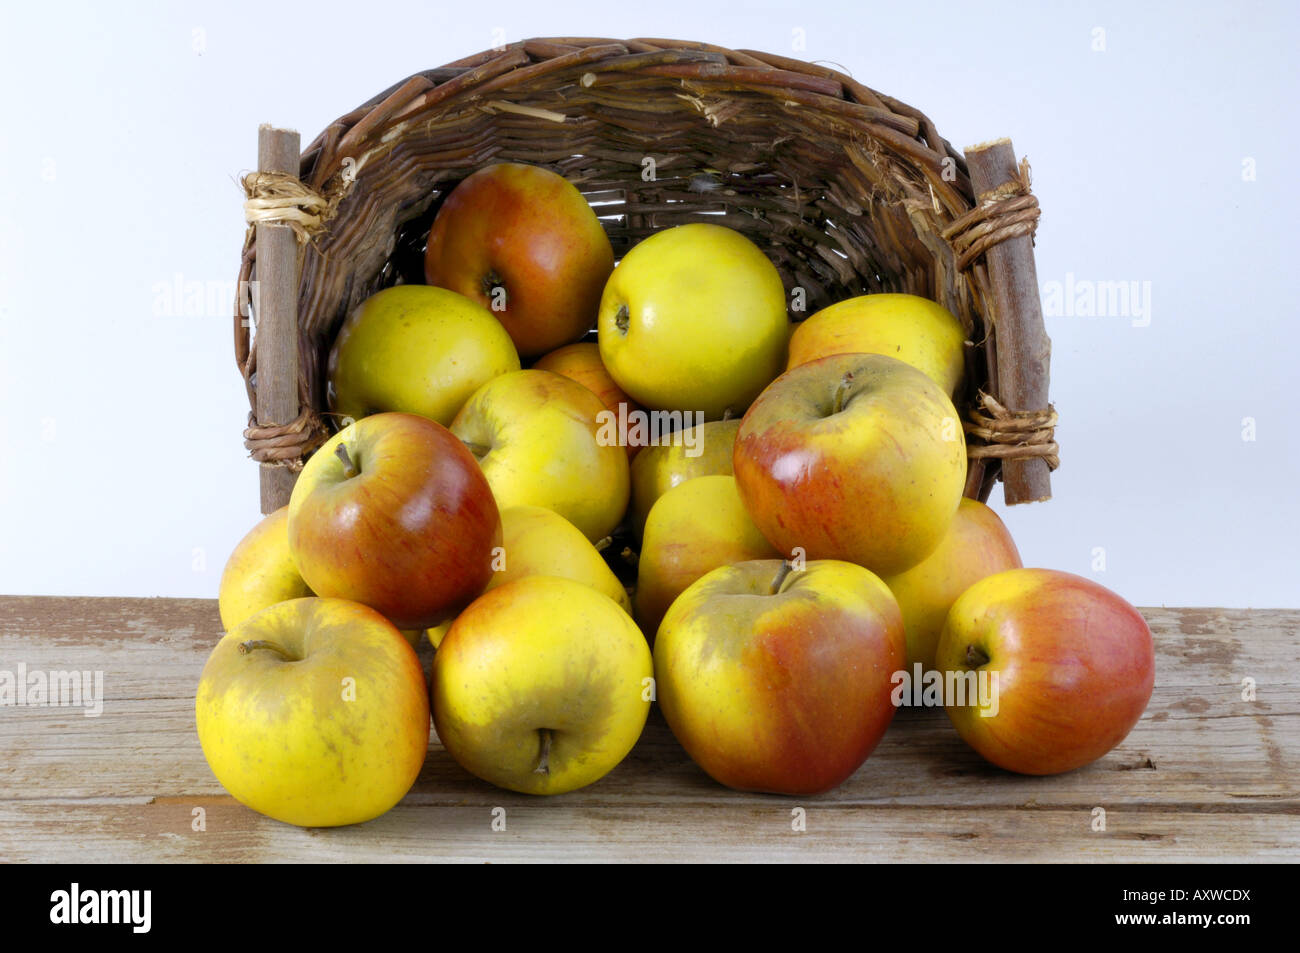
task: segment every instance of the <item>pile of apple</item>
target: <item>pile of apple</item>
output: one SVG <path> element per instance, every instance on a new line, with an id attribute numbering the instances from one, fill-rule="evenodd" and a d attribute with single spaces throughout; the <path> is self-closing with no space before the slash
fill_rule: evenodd
<path id="1" fill-rule="evenodd" d="M 826 792 L 860 768 L 902 704 L 944 704 L 961 736 L 989 761 L 1015 772 L 1050 775 L 1095 761 L 1128 735 L 1153 691 L 1153 639 L 1141 615 L 1121 597 L 1078 575 L 1023 567 L 1016 546 L 992 509 L 963 497 L 967 452 L 953 397 L 962 388 L 967 342 L 960 322 L 938 304 L 906 294 L 859 295 L 792 324 L 780 274 L 754 243 L 723 225 L 691 224 L 654 232 L 617 263 L 596 215 L 571 182 L 541 168 L 499 163 L 471 175 L 443 201 L 427 240 L 425 285 L 403 284 L 375 293 L 347 315 L 329 355 L 329 401 L 341 427 L 304 465 L 288 506 L 261 521 L 230 556 L 219 590 L 224 635 L 202 673 L 196 704 L 199 739 L 215 775 L 236 799 L 276 819 L 312 827 L 361 822 L 386 812 L 410 790 L 427 755 L 430 716 L 445 750 L 470 773 L 509 790 L 540 794 L 566 793 L 602 778 L 631 751 L 655 702 L 684 750 L 715 780 L 738 789 L 789 794 Z M 425 636 L 436 647 L 427 683 L 415 648 Z M 995 696 L 958 690 L 990 675 Z"/>

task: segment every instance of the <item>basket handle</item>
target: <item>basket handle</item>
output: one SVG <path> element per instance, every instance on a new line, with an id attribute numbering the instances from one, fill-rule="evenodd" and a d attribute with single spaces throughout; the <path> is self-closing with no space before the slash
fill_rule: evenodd
<path id="1" fill-rule="evenodd" d="M 1056 418 L 1048 400 L 1050 348 L 1042 313 L 1030 228 L 1010 228 L 983 252 L 992 296 L 996 379 L 989 382 L 996 390 L 992 406 L 1005 412 L 997 415 L 1011 432 L 1032 427 L 1033 435 L 1015 440 L 1015 448 L 1004 445 L 988 455 L 1000 456 L 1005 502 L 1009 505 L 1051 499 L 1050 472 L 1057 462 L 1053 430 Z M 1010 140 L 1003 138 L 967 148 L 965 154 L 977 205 L 994 203 L 998 191 L 1025 178 L 1024 191 L 1027 195 L 1027 167 L 1021 169 Z"/>
<path id="2" fill-rule="evenodd" d="M 288 222 L 260 221 L 255 224 L 257 275 L 257 342 L 256 427 L 276 427 L 292 423 L 299 415 L 299 362 L 297 316 L 299 272 L 299 242 L 293 227 Z M 300 133 L 263 124 L 258 130 L 258 171 L 298 176 L 300 171 Z M 259 465 L 261 509 L 265 515 L 287 504 L 297 477 L 297 468 L 262 461 Z"/>

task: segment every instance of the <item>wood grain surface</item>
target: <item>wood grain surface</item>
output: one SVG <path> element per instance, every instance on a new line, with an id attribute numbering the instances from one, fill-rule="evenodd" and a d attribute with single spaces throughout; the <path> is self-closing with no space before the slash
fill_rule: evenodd
<path id="1" fill-rule="evenodd" d="M 0 670 L 103 672 L 105 701 L 97 718 L 71 707 L 0 707 L 0 862 L 512 861 L 1292 861 L 1300 859 L 1300 610 L 1143 609 L 1157 640 L 1156 690 L 1145 716 L 1124 743 L 1099 762 L 1067 775 L 1045 778 L 1018 777 L 991 767 L 963 745 L 940 710 L 901 710 L 878 749 L 854 777 L 831 794 L 802 798 L 741 794 L 716 785 L 691 763 L 655 712 L 634 753 L 605 779 L 579 792 L 545 800 L 499 790 L 461 770 L 433 737 L 420 779 L 399 806 L 375 821 L 344 829 L 300 829 L 267 819 L 230 799 L 207 768 L 194 729 L 193 696 L 206 655 L 222 634 L 215 600 L 0 597 Z"/>

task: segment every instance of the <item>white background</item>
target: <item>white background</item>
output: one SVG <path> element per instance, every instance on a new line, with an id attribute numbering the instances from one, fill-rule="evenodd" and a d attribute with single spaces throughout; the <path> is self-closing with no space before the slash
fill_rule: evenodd
<path id="1" fill-rule="evenodd" d="M 233 283 L 243 232 L 238 174 L 254 166 L 257 124 L 267 121 L 300 129 L 305 145 L 333 119 L 410 73 L 531 35 L 670 36 L 836 63 L 866 84 L 923 109 L 958 148 L 1006 134 L 1031 162 L 1043 213 L 1036 249 L 1040 283 L 1133 281 L 1150 289 L 1150 313 L 1049 317 L 1062 458 L 1051 503 L 1002 509 L 1027 563 L 1091 575 L 1139 605 L 1297 606 L 1300 457 L 1294 391 L 1300 355 L 1296 300 L 1297 4 L 1289 3 L 878 4 L 852 0 L 811 3 L 484 3 L 469 4 L 5 4 L 0 31 L 0 407 L 0 593 L 214 597 L 225 556 L 258 517 L 256 466 L 244 458 L 240 434 L 249 408 L 234 361 L 226 297 L 193 311 L 165 296 L 175 283 Z"/>

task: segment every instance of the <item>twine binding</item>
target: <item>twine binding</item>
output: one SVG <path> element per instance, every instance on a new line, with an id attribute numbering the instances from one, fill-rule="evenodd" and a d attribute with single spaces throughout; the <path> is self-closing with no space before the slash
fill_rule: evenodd
<path id="1" fill-rule="evenodd" d="M 329 208 L 329 202 L 314 190 L 306 186 L 295 175 L 273 172 L 251 172 L 242 177 L 246 198 L 244 205 L 245 219 L 250 231 L 257 223 L 290 225 L 300 243 L 304 243 L 323 227 L 325 214 Z"/>
<path id="2" fill-rule="evenodd" d="M 978 196 L 975 207 L 969 212 L 955 219 L 940 234 L 953 247 L 958 271 L 964 271 L 991 247 L 1014 237 L 1027 236 L 1033 238 L 1041 212 L 1037 199 L 1031 192 L 1030 166 L 1027 159 L 1022 157 L 1016 177 Z"/>
<path id="3" fill-rule="evenodd" d="M 248 416 L 248 425 L 243 433 L 245 446 L 251 458 L 262 464 L 287 468 L 296 471 L 301 470 L 306 458 L 329 438 L 322 418 L 312 407 L 304 382 L 300 380 L 299 404 L 302 410 L 296 419 L 286 424 L 261 425 L 251 410 Z"/>
<path id="4" fill-rule="evenodd" d="M 1059 445 L 1055 442 L 1054 429 L 1059 417 L 1051 404 L 1045 411 L 1010 411 L 987 392 L 980 391 L 977 396 L 977 406 L 970 411 L 971 420 L 963 423 L 966 432 L 980 439 L 984 443 L 968 444 L 967 455 L 971 458 L 1023 459 L 1030 458 L 1043 458 L 1051 471 L 1059 467 Z"/>

